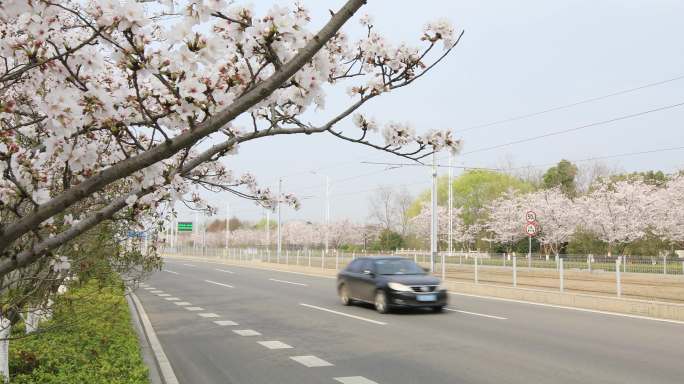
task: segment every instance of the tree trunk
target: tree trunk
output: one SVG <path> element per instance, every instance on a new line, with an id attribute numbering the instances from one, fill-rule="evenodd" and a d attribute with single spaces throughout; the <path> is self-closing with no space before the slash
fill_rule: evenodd
<path id="1" fill-rule="evenodd" d="M 9 382 L 9 339 L 11 327 L 11 321 L 3 316 L 0 315 L 0 376 L 4 384 Z"/>
<path id="2" fill-rule="evenodd" d="M 40 310 L 36 307 L 29 307 L 25 319 L 25 331 L 27 335 L 35 331 L 40 320 L 41 315 Z"/>

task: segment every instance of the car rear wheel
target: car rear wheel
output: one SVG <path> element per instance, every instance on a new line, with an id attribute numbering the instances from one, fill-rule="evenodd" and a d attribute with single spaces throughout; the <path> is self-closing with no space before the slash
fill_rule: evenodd
<path id="1" fill-rule="evenodd" d="M 376 309 L 378 313 L 384 314 L 389 312 L 389 307 L 387 303 L 387 297 L 384 291 L 380 290 L 376 292 L 374 304 Z"/>
<path id="2" fill-rule="evenodd" d="M 349 295 L 349 292 L 347 287 L 344 283 L 340 288 L 339 290 L 339 294 L 340 300 L 343 305 L 348 306 L 352 304 L 352 301 Z"/>

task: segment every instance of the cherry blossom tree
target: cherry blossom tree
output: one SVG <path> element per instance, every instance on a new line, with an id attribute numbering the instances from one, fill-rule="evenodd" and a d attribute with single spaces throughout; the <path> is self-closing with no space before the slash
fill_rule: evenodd
<path id="1" fill-rule="evenodd" d="M 332 221 L 328 226 L 330 246 L 335 249 L 339 248 L 344 245 L 357 245 L 363 243 L 363 233 L 364 229 L 362 226 L 358 225 L 347 219 Z"/>
<path id="2" fill-rule="evenodd" d="M 525 237 L 524 227 L 525 201 L 515 190 L 509 190 L 501 195 L 502 196 L 488 204 L 486 209 L 488 216 L 485 226 L 493 235 L 493 241 L 509 245 L 509 250 L 512 245 L 519 240 Z"/>
<path id="3" fill-rule="evenodd" d="M 674 243 L 680 243 L 684 242 L 684 175 L 681 174 L 668 181 L 664 188 L 659 188 L 653 195 L 652 206 L 647 219 L 654 233 L 662 239 Z"/>
<path id="4" fill-rule="evenodd" d="M 554 188 L 542 190 L 524 195 L 522 199 L 527 205 L 528 210 L 533 210 L 536 214 L 537 220 L 541 226 L 541 231 L 537 238 L 541 244 L 546 244 L 557 257 L 564 243 L 568 242 L 576 231 L 581 219 L 581 212 L 577 205 L 558 187 Z M 517 224 L 524 223 L 524 218 L 525 212 L 520 211 Z"/>
<path id="5" fill-rule="evenodd" d="M 640 180 L 628 180 L 615 182 L 603 181 L 590 193 L 578 200 L 577 204 L 582 216 L 582 223 L 585 228 L 597 235 L 599 239 L 607 243 L 609 256 L 614 249 L 621 253 L 621 247 L 630 242 L 641 239 L 646 235 L 652 221 L 650 216 L 653 214 L 654 200 L 656 189 Z"/>
<path id="6" fill-rule="evenodd" d="M 390 122 L 383 128 L 384 145 L 370 142 L 371 133 L 377 129 L 374 119 L 361 115 L 355 118 L 361 136 L 335 126 L 369 100 L 415 82 L 453 50 L 461 35 L 445 20 L 427 24 L 422 37 L 424 48 L 392 44 L 374 30 L 369 18 L 361 18 L 368 35 L 352 43 L 340 29 L 366 1 L 348 0 L 317 33 L 309 32 L 309 14 L 301 5 L 290 8 L 275 6 L 260 18 L 248 7 L 217 2 L 187 2 L 178 18 L 147 14 L 142 4 L 113 1 L 58 3 L 18 1 L 0 4 L 4 72 L 0 74 L 1 168 L 3 178 L 1 187 L 3 228 L 0 234 L 0 276 L 32 263 L 95 225 L 122 212 L 129 215 L 141 207 L 172 205 L 197 187 L 231 192 L 271 207 L 275 198 L 269 189 L 259 187 L 251 174 L 236 176 L 219 161 L 222 157 L 236 154 L 239 144 L 271 136 L 322 133 L 416 160 L 438 150 L 459 146 L 449 133 L 431 132 L 419 137 L 407 123 Z M 312 106 L 322 109 L 325 105 L 324 85 L 349 84 L 350 104 L 319 124 L 305 122 L 301 116 Z M 77 203 L 89 204 L 88 217 L 58 233 L 50 226 Z M 234 125 L 235 118 L 246 115 L 253 123 L 249 129 Z M 213 210 L 195 194 L 189 202 L 201 209 Z M 119 197 L 102 196 L 102 191 L 117 186 Z M 196 144 L 208 140 L 212 144 L 201 148 Z M 292 195 L 286 199 L 296 205 Z"/>
<path id="7" fill-rule="evenodd" d="M 423 204 L 419 214 L 410 219 L 411 228 L 413 233 L 422 238 L 429 239 L 431 235 L 431 224 L 432 214 L 429 204 Z M 452 234 L 454 242 L 459 243 L 470 241 L 467 228 L 464 224 L 461 216 L 462 208 L 456 207 L 452 209 Z M 437 221 L 438 239 L 442 242 L 448 242 L 449 224 L 449 212 L 448 207 L 438 206 L 437 211 Z"/>

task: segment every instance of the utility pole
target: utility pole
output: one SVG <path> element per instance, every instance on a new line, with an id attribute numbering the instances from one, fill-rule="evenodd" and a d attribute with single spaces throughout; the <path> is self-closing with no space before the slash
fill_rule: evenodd
<path id="1" fill-rule="evenodd" d="M 431 242 L 430 265 L 430 272 L 434 274 L 434 266 L 437 253 L 437 187 L 437 173 L 435 161 L 435 152 L 432 155 L 432 177 L 431 200 Z"/>
<path id="2" fill-rule="evenodd" d="M 278 188 L 277 213 L 278 217 L 277 222 L 277 246 L 276 257 L 279 263 L 282 247 L 282 243 L 281 220 L 281 216 L 282 182 L 282 178 L 280 178 Z"/>
<path id="3" fill-rule="evenodd" d="M 326 178 L 326 187 L 325 194 L 326 198 L 325 207 L 325 227 L 326 225 L 325 234 L 325 253 L 328 254 L 329 250 L 329 235 L 330 227 L 329 229 L 330 221 L 330 180 L 329 176 L 325 176 Z"/>

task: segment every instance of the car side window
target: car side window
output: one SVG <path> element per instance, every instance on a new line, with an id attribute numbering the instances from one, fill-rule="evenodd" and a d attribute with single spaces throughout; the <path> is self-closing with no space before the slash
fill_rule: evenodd
<path id="1" fill-rule="evenodd" d="M 364 260 L 364 262 L 361 266 L 361 268 L 360 272 L 363 273 L 363 271 L 368 270 L 372 271 L 373 272 L 375 271 L 374 262 L 371 260 Z"/>
<path id="2" fill-rule="evenodd" d="M 357 259 L 353 261 L 352 261 L 347 268 L 348 273 L 349 272 L 356 273 L 360 273 L 363 271 L 362 267 L 364 263 L 365 259 Z"/>

